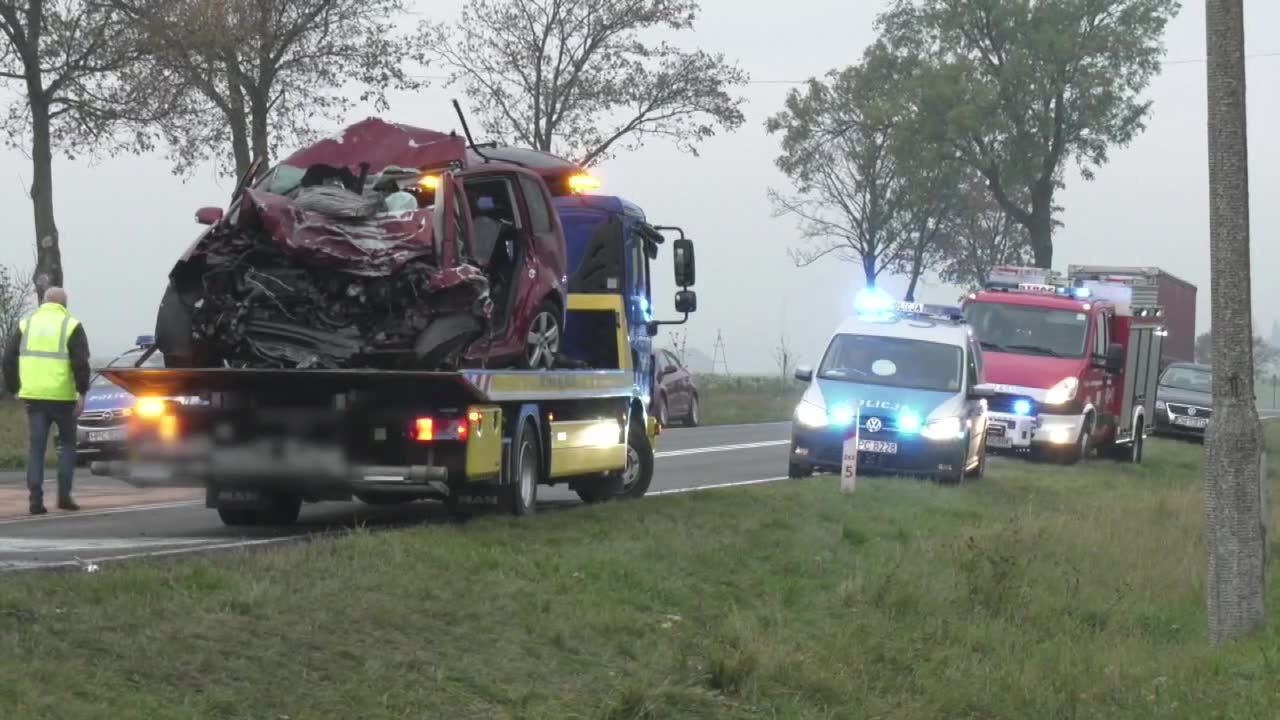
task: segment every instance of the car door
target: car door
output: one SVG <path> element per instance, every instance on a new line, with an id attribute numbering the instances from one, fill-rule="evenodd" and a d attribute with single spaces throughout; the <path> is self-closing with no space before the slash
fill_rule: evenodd
<path id="1" fill-rule="evenodd" d="M 983 443 L 987 429 L 987 417 L 982 399 L 967 400 L 965 404 L 968 416 L 969 436 L 969 455 L 965 458 L 977 457 L 982 450 Z M 977 343 L 970 341 L 967 348 L 966 357 L 966 373 L 965 392 L 982 383 L 981 355 Z"/>

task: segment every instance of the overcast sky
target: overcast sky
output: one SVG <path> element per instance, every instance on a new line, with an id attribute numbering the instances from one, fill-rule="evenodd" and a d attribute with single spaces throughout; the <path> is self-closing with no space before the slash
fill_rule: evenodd
<path id="1" fill-rule="evenodd" d="M 779 144 L 762 129 L 795 82 L 856 61 L 873 36 L 872 19 L 887 3 L 880 0 L 796 0 L 743 7 L 741 0 L 705 0 L 695 39 L 707 49 L 724 51 L 752 74 L 754 83 L 745 89 L 747 124 L 737 133 L 708 141 L 696 159 L 661 143 L 613 160 L 598 169 L 604 191 L 622 195 L 641 205 L 654 223 L 682 225 L 697 242 L 699 311 L 689 325 L 689 344 L 710 353 L 718 330 L 723 332 L 731 372 L 774 371 L 773 351 L 784 329 L 794 353 L 810 361 L 819 355 L 827 335 L 849 310 L 862 275 L 855 266 L 832 259 L 808 268 L 794 268 L 785 251 L 797 239 L 793 220 L 772 217 L 765 191 L 786 184 L 772 163 Z M 1147 131 L 1128 148 L 1116 149 L 1093 183 L 1072 178 L 1058 198 L 1065 227 L 1055 237 L 1055 262 L 1063 271 L 1068 263 L 1156 265 L 1199 286 L 1198 330 L 1209 324 L 1204 3 L 1188 0 L 1167 33 L 1168 64 L 1149 90 L 1155 108 Z M 86 325 L 95 355 L 120 351 L 139 333 L 150 333 L 168 269 L 201 228 L 192 219 L 198 206 L 226 204 L 231 183 L 207 167 L 185 182 L 171 175 L 167 161 L 159 155 L 106 160 L 94 165 L 63 160 L 55 162 L 55 201 L 72 310 Z M 1263 30 L 1280 27 L 1280 4 L 1272 0 L 1245 0 L 1248 53 L 1274 55 L 1248 60 L 1255 331 L 1265 336 L 1280 313 L 1280 287 L 1271 270 L 1280 264 L 1280 170 L 1280 143 L 1273 129 L 1280 125 L 1280 43 Z M 10 223 L 0 243 L 0 263 L 30 265 L 33 234 L 30 203 L 25 191 L 31 176 L 29 161 L 18 151 L 3 152 L 8 177 L 0 185 L 0 210 Z M 387 119 L 445 130 L 457 125 L 448 101 L 460 92 L 438 84 L 424 92 L 395 98 Z M 656 309 L 671 311 L 670 259 L 664 254 L 655 270 Z M 920 293 L 925 301 L 953 302 L 958 290 L 931 284 Z M 460 2 L 419 2 L 420 13 L 453 14 Z M 881 283 L 900 293 L 906 283 L 891 278 Z M 370 114 L 362 107 L 348 118 L 352 122 Z"/>

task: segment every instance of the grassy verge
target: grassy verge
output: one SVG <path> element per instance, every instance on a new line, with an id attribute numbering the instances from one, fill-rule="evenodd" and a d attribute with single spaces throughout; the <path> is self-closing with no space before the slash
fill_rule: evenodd
<path id="1" fill-rule="evenodd" d="M 1280 697 L 1280 624 L 1273 623 L 1262 636 L 1219 652 L 1206 646 L 1199 447 L 1155 441 L 1140 468 L 1097 462 L 1066 469 L 1003 463 L 983 482 L 954 489 L 906 480 L 867 480 L 853 496 L 840 496 L 831 477 L 550 513 L 526 520 L 480 519 L 468 525 L 366 534 L 263 553 L 106 567 L 101 573 L 6 577 L 0 585 L 0 717 L 25 718 L 768 718 L 1151 718 L 1272 717 Z M 1280 594 L 1280 582 L 1271 574 L 1270 597 Z"/>
<path id="2" fill-rule="evenodd" d="M 772 377 L 701 375 L 696 378 L 702 408 L 703 424 L 714 425 L 786 421 L 790 418 L 805 387 L 800 383 Z"/>
<path id="3" fill-rule="evenodd" d="M 0 398 L 0 470 L 19 469 L 25 465 L 28 440 L 25 410 L 19 401 L 9 398 Z"/>

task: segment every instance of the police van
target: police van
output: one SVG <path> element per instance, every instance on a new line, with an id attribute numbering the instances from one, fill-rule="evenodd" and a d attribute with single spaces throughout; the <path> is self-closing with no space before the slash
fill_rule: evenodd
<path id="1" fill-rule="evenodd" d="M 805 477 L 816 471 L 841 471 L 846 440 L 856 437 L 856 472 L 882 472 L 932 476 L 950 484 L 984 475 L 987 419 L 986 400 L 993 392 L 982 386 L 982 353 L 958 308 L 895 301 L 881 290 L 860 291 L 855 314 L 832 335 L 818 368 L 799 367 L 794 376 L 809 385 L 795 411 L 788 476 Z"/>

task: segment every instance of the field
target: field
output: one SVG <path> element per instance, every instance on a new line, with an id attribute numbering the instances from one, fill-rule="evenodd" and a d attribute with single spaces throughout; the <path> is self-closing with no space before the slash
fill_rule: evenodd
<path id="1" fill-rule="evenodd" d="M 1152 441 L 1142 467 L 1093 462 L 1072 469 L 999 462 L 985 480 L 955 488 L 902 479 L 866 479 L 852 495 L 840 495 L 832 477 L 552 512 L 519 521 L 486 517 L 467 524 L 355 535 L 265 552 L 105 567 L 98 574 L 17 575 L 0 582 L 0 718 L 607 718 L 1271 718 L 1280 702 L 1280 624 L 1274 622 L 1258 637 L 1218 652 L 1205 643 L 1200 447 Z M 1272 453 L 1280 446 L 1280 427 L 1268 430 Z M 1280 583 L 1272 573 L 1269 597 L 1280 597 Z"/>

